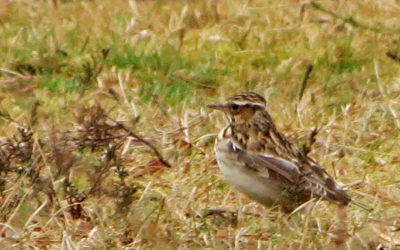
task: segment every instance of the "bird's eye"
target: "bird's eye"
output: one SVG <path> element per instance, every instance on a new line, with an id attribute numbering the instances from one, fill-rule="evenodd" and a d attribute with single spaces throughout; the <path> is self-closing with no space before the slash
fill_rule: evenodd
<path id="1" fill-rule="evenodd" d="M 231 107 L 233 110 L 237 110 L 239 107 L 240 106 L 236 104 L 232 104 Z"/>

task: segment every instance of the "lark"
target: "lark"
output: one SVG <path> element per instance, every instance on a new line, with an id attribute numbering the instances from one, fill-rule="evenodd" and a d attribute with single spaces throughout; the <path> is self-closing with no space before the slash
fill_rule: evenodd
<path id="1" fill-rule="evenodd" d="M 266 100 L 258 94 L 253 92 L 245 92 L 231 96 L 225 103 L 208 105 L 209 108 L 220 110 L 226 114 L 227 124 L 220 132 L 217 137 L 215 147 L 215 153 L 219 168 L 228 182 L 250 198 L 266 206 L 280 205 L 286 213 L 292 211 L 300 205 L 313 198 L 321 198 L 342 206 L 352 203 L 371 212 L 370 207 L 352 199 L 347 193 L 317 162 L 309 157 L 278 131 L 270 115 L 266 109 Z"/>

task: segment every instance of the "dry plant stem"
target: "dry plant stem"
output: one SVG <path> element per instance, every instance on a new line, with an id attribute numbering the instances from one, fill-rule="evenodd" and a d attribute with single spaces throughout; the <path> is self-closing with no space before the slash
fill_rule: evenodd
<path id="1" fill-rule="evenodd" d="M 308 65 L 303 78 L 300 89 L 298 98 L 298 102 L 296 104 L 295 112 L 297 112 L 297 115 L 300 123 L 302 127 L 304 126 L 300 115 L 301 111 L 299 106 L 305 91 L 309 79 L 313 69 L 313 65 L 311 64 L 309 65 Z"/>
<path id="2" fill-rule="evenodd" d="M 19 78 L 23 80 L 29 80 L 29 77 L 21 74 L 15 71 L 10 70 L 5 68 L 0 68 L 0 71 L 8 74 L 14 75 Z"/>
<path id="3" fill-rule="evenodd" d="M 43 161 L 47 167 L 46 168 L 51 180 L 51 184 L 49 186 L 51 194 L 48 195 L 49 200 L 49 204 L 52 204 L 55 200 L 57 208 L 58 207 L 60 207 L 60 203 L 59 199 L 56 194 L 56 190 L 55 179 L 49 167 L 48 167 L 49 165 L 47 161 L 46 156 L 40 143 L 39 144 L 39 140 L 36 136 L 35 138 L 35 143 Z"/>
<path id="4" fill-rule="evenodd" d="M 396 247 L 400 246 L 400 239 L 396 239 L 391 236 L 392 235 L 385 234 L 381 232 L 375 227 L 373 227 L 373 231 L 378 235 L 379 235 L 380 238 L 388 242 L 389 242 L 390 245 Z M 387 249 L 391 249 L 390 247 Z"/>
<path id="5" fill-rule="evenodd" d="M 299 94 L 299 100 L 300 102 L 302 98 L 305 90 L 307 86 L 308 81 L 310 77 L 311 73 L 313 69 L 313 65 L 308 65 L 302 82 L 301 87 Z"/>
<path id="6" fill-rule="evenodd" d="M 30 193 L 31 192 L 28 192 L 24 194 L 21 198 L 18 204 L 15 208 L 13 212 L 9 217 L 6 223 L 4 224 L 8 225 L 11 225 L 11 222 L 17 214 L 22 205 L 26 198 Z M 0 232 L 0 235 L 3 235 L 5 230 L 6 230 L 6 227 L 3 227 Z"/>
<path id="7" fill-rule="evenodd" d="M 304 229 L 302 233 L 303 237 L 303 239 L 300 246 L 300 249 L 304 249 L 304 248 L 306 245 L 306 239 L 305 235 L 307 235 L 309 231 L 310 227 L 310 225 L 309 224 L 311 215 L 314 209 L 318 203 L 317 201 L 317 203 L 313 203 L 311 207 L 308 208 L 305 217 L 306 215 L 306 217 L 304 225 Z"/>
<path id="8" fill-rule="evenodd" d="M 60 208 L 55 212 L 52 215 L 48 220 L 44 226 L 43 225 L 43 229 L 46 229 L 55 218 L 56 220 L 56 217 L 60 214 L 64 214 L 64 211 L 69 208 L 74 207 L 72 206 L 82 205 L 82 202 L 75 202 L 77 203 L 72 203 Z"/>
<path id="9" fill-rule="evenodd" d="M 155 223 L 158 223 L 161 213 L 164 209 L 165 205 L 165 198 L 162 198 L 160 203 L 161 203 L 159 208 L 158 211 L 155 221 Z"/>
<path id="10" fill-rule="evenodd" d="M 234 213 L 234 212 L 223 209 L 208 209 L 206 213 L 203 215 L 198 217 L 206 218 L 204 217 L 206 217 L 214 215 L 218 215 L 224 218 L 225 218 L 224 214 L 228 212 L 230 213 Z"/>
<path id="11" fill-rule="evenodd" d="M 354 20 L 354 18 L 350 16 L 351 17 L 343 17 L 332 11 L 328 10 L 323 7 L 319 3 L 313 2 L 311 2 L 311 6 L 316 9 L 332 16 L 333 17 L 341 20 L 345 23 L 347 23 L 353 26 L 354 27 L 356 27 L 372 31 L 376 33 L 380 32 L 381 31 L 379 28 L 375 27 L 368 26 L 364 24 L 359 23 L 358 21 Z"/>
<path id="12" fill-rule="evenodd" d="M 152 209 L 141 222 L 140 225 L 141 225 L 138 230 L 135 241 L 137 241 L 138 237 L 140 237 L 141 234 L 146 225 L 146 223 L 151 217 L 158 208 L 157 209 L 156 207 Z"/>
<path id="13" fill-rule="evenodd" d="M 24 229 L 26 229 L 31 223 L 35 217 L 39 214 L 41 210 L 49 204 L 49 200 L 47 200 L 44 202 L 33 212 L 25 223 L 24 225 Z"/>
<path id="14" fill-rule="evenodd" d="M 100 172 L 97 176 L 92 187 L 89 191 L 86 196 L 96 192 L 101 185 L 101 183 L 103 179 L 103 177 L 108 171 L 112 165 L 111 162 L 115 157 L 115 152 L 122 144 L 122 142 L 119 143 L 115 145 L 113 145 L 108 149 L 107 150 L 106 154 L 102 160 L 101 164 L 101 168 Z"/>
<path id="15" fill-rule="evenodd" d="M 131 130 L 121 123 L 118 123 L 119 126 L 129 134 L 129 136 L 131 136 L 135 138 L 139 141 L 143 143 L 150 148 L 157 157 L 161 163 L 163 163 L 166 167 L 170 168 L 172 167 L 170 163 L 166 160 L 165 160 L 161 154 L 154 145 L 153 145 L 145 139 Z"/>
<path id="16" fill-rule="evenodd" d="M 35 101 L 31 110 L 31 115 L 29 124 L 31 128 L 37 121 L 37 111 L 40 104 L 38 101 Z"/>

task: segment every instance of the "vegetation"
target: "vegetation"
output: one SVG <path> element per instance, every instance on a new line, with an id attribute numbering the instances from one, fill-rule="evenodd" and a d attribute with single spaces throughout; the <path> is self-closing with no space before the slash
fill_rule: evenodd
<path id="1" fill-rule="evenodd" d="M 119 249 L 126 247 L 133 249 L 204 249 L 321 249 L 334 245 L 337 222 L 335 205 L 320 201 L 289 217 L 275 208 L 264 208 L 237 192 L 223 180 L 214 159 L 213 146 L 215 135 L 224 124 L 222 114 L 206 109 L 205 104 L 218 102 L 235 92 L 254 90 L 267 98 L 270 112 L 278 126 L 300 146 L 307 144 L 316 126 L 319 131 L 309 152 L 339 183 L 352 184 L 348 192 L 355 198 L 375 208 L 371 214 L 354 206 L 348 206 L 348 229 L 350 237 L 346 244 L 351 249 L 378 249 L 400 247 L 400 173 L 399 169 L 400 95 L 400 26 L 398 15 L 400 5 L 399 1 L 322 1 L 307 3 L 303 1 L 232 1 L 228 0 L 172 1 L 97 0 L 93 1 L 25 1 L 0 0 L 0 248 L 45 249 Z"/>

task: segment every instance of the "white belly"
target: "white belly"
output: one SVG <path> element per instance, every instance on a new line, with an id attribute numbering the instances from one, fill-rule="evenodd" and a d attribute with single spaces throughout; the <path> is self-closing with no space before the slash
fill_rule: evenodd
<path id="1" fill-rule="evenodd" d="M 247 167 L 242 163 L 237 160 L 237 155 L 233 152 L 228 150 L 226 142 L 220 141 L 216 147 L 216 157 L 219 167 L 225 178 L 229 183 L 251 198 L 265 205 L 272 205 L 278 203 L 281 197 L 283 190 L 279 186 L 266 176 L 260 176 L 254 170 Z"/>

